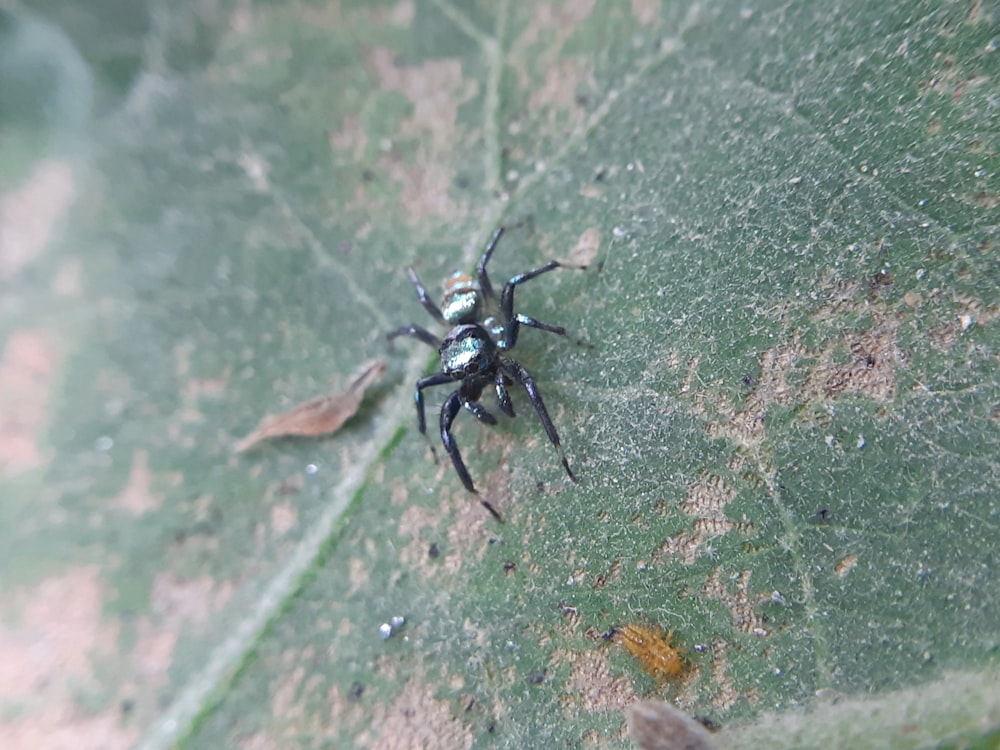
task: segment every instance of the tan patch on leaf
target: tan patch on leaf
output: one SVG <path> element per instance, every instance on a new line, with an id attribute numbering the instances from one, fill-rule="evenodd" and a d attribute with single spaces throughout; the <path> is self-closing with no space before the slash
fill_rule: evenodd
<path id="1" fill-rule="evenodd" d="M 113 507 L 129 511 L 134 515 L 139 516 L 160 507 L 161 503 L 151 490 L 151 474 L 148 464 L 148 452 L 141 449 L 136 449 L 133 454 L 132 466 L 128 480 L 122 491 L 112 502 Z"/>
<path id="2" fill-rule="evenodd" d="M 49 337 L 41 331 L 18 331 L 9 336 L 0 359 L 0 471 L 10 476 L 41 467 L 45 462 L 37 440 L 46 427 L 50 394 L 59 357 Z"/>
<path id="3" fill-rule="evenodd" d="M 139 637 L 133 652 L 132 660 L 137 674 L 146 684 L 162 682 L 167 676 L 168 671 L 172 665 L 172 659 L 177 640 L 177 631 L 156 629 L 147 619 L 139 622 Z"/>
<path id="4" fill-rule="evenodd" d="M 647 26 L 655 22 L 659 17 L 661 5 L 661 0 L 631 0 L 631 10 L 633 15 L 642 25 Z"/>
<path id="5" fill-rule="evenodd" d="M 414 158 L 407 164 L 389 141 L 382 145 L 384 154 L 378 165 L 403 186 L 402 205 L 413 219 L 425 219 L 427 215 L 453 216 L 461 210 L 450 195 L 455 171 L 450 165 L 456 146 L 465 137 L 458 124 L 458 108 L 478 94 L 480 83 L 463 75 L 461 61 L 457 59 L 432 60 L 416 66 L 406 66 L 398 62 L 393 51 L 386 48 L 372 48 L 368 55 L 368 62 L 384 89 L 398 91 L 408 98 L 413 108 L 412 115 L 400 123 L 398 131 L 401 139 L 419 142 Z"/>
<path id="6" fill-rule="evenodd" d="M 753 529 L 752 524 L 746 521 L 733 521 L 726 516 L 725 508 L 734 499 L 736 492 L 720 477 L 713 474 L 689 486 L 687 498 L 680 504 L 680 510 L 685 514 L 695 518 L 692 530 L 667 538 L 654 553 L 654 559 L 659 560 L 668 555 L 679 557 L 685 565 L 691 565 L 703 550 L 705 543 L 713 538 L 724 535 L 735 529 L 744 533 Z"/>
<path id="7" fill-rule="evenodd" d="M 357 746 L 361 748 L 377 748 L 381 750 L 455 750 L 472 747 L 474 738 L 471 728 L 463 724 L 455 718 L 449 702 L 434 699 L 434 688 L 428 685 L 422 685 L 418 679 L 414 678 L 409 680 L 398 698 L 370 727 L 357 738 Z"/>
<path id="8" fill-rule="evenodd" d="M 564 689 L 565 694 L 579 702 L 587 713 L 594 713 L 612 710 L 621 710 L 638 699 L 630 680 L 624 676 L 615 677 L 611 672 L 604 650 L 590 649 L 582 652 L 566 654 L 572 665 L 571 675 Z"/>
<path id="9" fill-rule="evenodd" d="M 244 452 L 264 440 L 277 437 L 292 436 L 319 436 L 331 434 L 337 430 L 352 416 L 356 413 L 366 390 L 377 381 L 386 368 L 385 364 L 378 360 L 367 364 L 344 393 L 320 397 L 300 404 L 288 411 L 281 414 L 265 418 L 253 432 L 235 446 L 236 452 Z"/>
<path id="10" fill-rule="evenodd" d="M 730 589 L 727 580 L 723 580 L 721 568 L 715 568 L 704 587 L 703 594 L 709 598 L 719 600 L 730 610 L 734 626 L 746 633 L 764 637 L 769 636 L 770 632 L 764 625 L 762 618 L 755 612 L 755 605 L 760 601 L 769 599 L 771 595 L 752 597 L 749 586 L 752 572 L 748 569 L 743 570 L 731 580 L 735 581 L 736 588 L 735 592 Z"/>
<path id="11" fill-rule="evenodd" d="M 72 170 L 66 162 L 49 160 L 38 163 L 23 185 L 0 198 L 0 280 L 8 280 L 16 276 L 25 266 L 41 256 L 51 241 L 60 220 L 75 199 L 76 187 Z"/>
<path id="12" fill-rule="evenodd" d="M 714 638 L 712 644 L 712 651 L 711 672 L 713 681 L 718 685 L 718 689 L 712 700 L 713 705 L 721 712 L 726 712 L 735 704 L 739 697 L 739 693 L 735 686 L 732 678 L 728 673 L 728 662 L 727 653 L 729 646 L 727 642 L 720 638 Z"/>
<path id="13" fill-rule="evenodd" d="M 116 710 L 95 715 L 78 708 L 77 696 L 95 689 L 96 681 L 92 666 L 94 661 L 115 654 L 118 640 L 117 625 L 104 622 L 101 615 L 105 596 L 96 565 L 69 570 L 60 576 L 46 579 L 32 589 L 5 592 L 6 601 L 20 615 L 17 621 L 0 623 L 0 703 L 7 705 L 18 704 L 22 710 L 10 715 L 0 715 L 0 747 L 44 750 L 61 748 L 112 749 L 131 747 L 136 733 L 120 728 Z"/>
<path id="14" fill-rule="evenodd" d="M 576 109 L 577 91 L 581 81 L 589 81 L 590 65 L 586 62 L 563 59 L 546 68 L 544 80 L 535 88 L 529 99 L 529 108 L 534 111 Z M 550 123 L 555 124 L 555 117 L 549 117 Z"/>
<path id="15" fill-rule="evenodd" d="M 295 505 L 291 503 L 281 503 L 271 507 L 271 529 L 275 537 L 282 537 L 290 531 L 294 527 L 297 522 L 297 510 Z"/>
<path id="16" fill-rule="evenodd" d="M 600 248 L 600 233 L 598 228 L 594 227 L 590 227 L 585 230 L 579 238 L 576 245 L 571 252 L 569 259 L 574 263 L 583 266 L 591 266 L 598 255 Z"/>
<path id="17" fill-rule="evenodd" d="M 152 588 L 151 602 L 154 613 L 166 629 L 175 630 L 188 623 L 201 624 L 205 623 L 211 614 L 223 608 L 232 594 L 232 584 L 228 582 L 220 582 L 210 576 L 205 575 L 194 578 L 182 578 L 175 573 L 167 571 L 157 575 Z"/>
<path id="18" fill-rule="evenodd" d="M 895 368 L 906 357 L 895 345 L 898 322 L 885 317 L 871 329 L 865 332 L 845 334 L 819 353 L 819 362 L 804 386 L 802 396 L 810 400 L 835 397 L 848 393 L 857 393 L 879 401 L 891 401 L 895 395 L 897 381 Z M 847 362 L 835 362 L 835 352 L 842 347 L 846 348 L 849 353 Z"/>

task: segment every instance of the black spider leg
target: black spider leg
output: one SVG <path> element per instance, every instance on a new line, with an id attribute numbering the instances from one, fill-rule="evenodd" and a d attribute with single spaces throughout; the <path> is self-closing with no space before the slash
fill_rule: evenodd
<path id="1" fill-rule="evenodd" d="M 406 272 L 417 293 L 419 301 L 431 316 L 440 323 L 446 325 L 447 324 L 439 308 L 431 299 L 416 273 L 412 267 L 407 267 Z"/>
<path id="2" fill-rule="evenodd" d="M 479 495 L 461 456 L 459 449 L 451 432 L 451 428 L 455 418 L 464 403 L 470 403 L 463 397 L 462 388 L 449 395 L 442 407 L 440 415 L 440 429 L 442 442 L 462 483 L 469 492 Z M 480 497 L 480 502 L 491 514 L 498 521 L 502 522 L 502 518 L 496 509 L 486 500 Z M 488 413 L 483 409 L 480 413 Z"/>
<path id="3" fill-rule="evenodd" d="M 400 336 L 409 336 L 415 338 L 432 347 L 439 348 L 441 343 L 441 339 L 421 326 L 413 325 L 406 325 L 398 328 L 386 334 L 387 339 L 391 340 Z"/>
<path id="4" fill-rule="evenodd" d="M 417 381 L 415 391 L 415 402 L 417 414 L 418 428 L 419 432 L 424 436 L 428 443 L 435 461 L 437 463 L 437 455 L 433 443 L 427 435 L 426 430 L 425 404 L 422 391 L 425 388 L 448 383 L 454 382 L 453 378 L 442 373 L 438 373 L 421 379 Z"/>
<path id="5" fill-rule="evenodd" d="M 477 265 L 477 278 L 484 300 L 490 300 L 494 298 L 494 292 L 486 270 L 486 267 L 497 245 L 505 230 L 502 226 L 497 228 L 487 245 Z"/>
<path id="6" fill-rule="evenodd" d="M 511 384 L 511 379 L 498 368 L 495 380 L 495 388 L 500 408 L 503 413 L 511 417 L 516 416 L 510 396 L 506 386 Z"/>
<path id="7" fill-rule="evenodd" d="M 491 413 L 478 401 L 463 401 L 463 407 L 481 422 L 488 425 L 497 425 L 497 418 Z"/>
<path id="8" fill-rule="evenodd" d="M 566 328 L 543 323 L 531 317 L 513 311 L 515 289 L 519 285 L 543 274 L 565 266 L 557 261 L 552 261 L 543 266 L 512 277 L 503 287 L 501 298 L 501 307 L 502 323 L 504 330 L 503 349 L 508 350 L 512 349 L 516 344 L 520 326 L 522 325 L 547 331 L 561 335 L 566 335 Z"/>
<path id="9" fill-rule="evenodd" d="M 578 481 L 570 468 L 559 438 L 557 431 L 549 415 L 533 377 L 520 363 L 512 359 L 500 358 L 500 365 L 514 380 L 525 388 L 532 405 L 536 411 L 547 435 L 559 454 L 563 466 L 572 482 Z"/>

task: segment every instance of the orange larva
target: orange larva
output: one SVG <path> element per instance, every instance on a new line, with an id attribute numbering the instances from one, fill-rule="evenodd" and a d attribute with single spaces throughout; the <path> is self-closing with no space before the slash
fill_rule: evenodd
<path id="1" fill-rule="evenodd" d="M 672 628 L 664 637 L 662 629 L 641 625 L 627 625 L 616 630 L 625 649 L 638 660 L 645 671 L 659 681 L 669 681 L 677 678 L 685 671 L 686 667 L 682 654 L 682 650 L 670 645 L 673 634 Z"/>

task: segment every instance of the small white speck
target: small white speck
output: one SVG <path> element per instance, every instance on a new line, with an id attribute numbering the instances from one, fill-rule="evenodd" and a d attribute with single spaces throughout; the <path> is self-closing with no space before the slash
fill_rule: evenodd
<path id="1" fill-rule="evenodd" d="M 568 586 L 573 586 L 575 585 L 575 581 L 573 577 L 571 577 L 567 579 L 566 584 Z"/>
<path id="2" fill-rule="evenodd" d="M 307 475 L 314 475 L 318 473 L 319 469 L 318 465 L 314 464 L 309 464 L 305 467 L 305 471 Z"/>
<path id="3" fill-rule="evenodd" d="M 974 176 L 978 177 L 982 177 L 986 176 L 987 173 L 985 169 L 981 167 L 979 167 L 974 171 Z"/>
<path id="4" fill-rule="evenodd" d="M 917 280 L 921 280 L 925 278 L 926 274 L 926 269 L 922 268 L 921 268 L 917 270 L 915 275 Z"/>
<path id="5" fill-rule="evenodd" d="M 505 645 L 506 649 L 509 650 L 513 651 L 515 649 L 515 645 L 512 641 L 508 640 Z"/>
<path id="6" fill-rule="evenodd" d="M 975 322 L 975 320 L 973 316 L 967 314 L 960 316 L 959 320 L 963 331 L 967 330 L 973 326 Z"/>
<path id="7" fill-rule="evenodd" d="M 866 443 L 865 437 L 859 434 L 856 444 L 856 448 L 861 449 L 865 447 Z"/>
<path id="8" fill-rule="evenodd" d="M 824 439 L 826 444 L 830 447 L 832 447 L 835 445 L 836 441 L 835 437 L 832 435 L 826 435 Z"/>
<path id="9" fill-rule="evenodd" d="M 107 452 L 111 450 L 114 444 L 114 442 L 112 438 L 108 436 L 101 436 L 94 442 L 94 448 L 99 452 Z"/>
<path id="10" fill-rule="evenodd" d="M 397 615 L 392 617 L 390 621 L 391 628 L 396 629 L 402 627 L 405 623 L 405 617 Z"/>
<path id="11" fill-rule="evenodd" d="M 390 638 L 393 634 L 392 630 L 392 626 L 388 623 L 383 623 L 379 628 L 379 634 L 381 638 L 385 640 Z"/>
<path id="12" fill-rule="evenodd" d="M 625 230 L 621 227 L 617 226 L 612 229 L 612 233 L 614 237 L 619 239 L 625 236 Z"/>

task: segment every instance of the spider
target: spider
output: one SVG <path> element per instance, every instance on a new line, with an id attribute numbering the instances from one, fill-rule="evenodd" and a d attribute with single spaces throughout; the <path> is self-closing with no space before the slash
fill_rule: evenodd
<path id="1" fill-rule="evenodd" d="M 519 285 L 557 268 L 570 266 L 554 261 L 511 278 L 504 285 L 498 300 L 485 268 L 505 230 L 501 226 L 494 233 L 478 262 L 475 277 L 457 272 L 447 279 L 440 307 L 434 304 L 413 268 L 407 267 L 407 273 L 422 306 L 438 322 L 452 327 L 443 340 L 421 326 L 408 325 L 389 332 L 386 337 L 410 336 L 438 349 L 440 356 L 440 372 L 417 380 L 415 394 L 418 430 L 426 437 L 426 422 L 423 389 L 458 382 L 458 388 L 446 398 L 440 413 L 440 433 L 442 442 L 463 485 L 471 493 L 478 494 L 451 431 L 453 422 L 462 407 L 483 424 L 496 425 L 497 419 L 480 401 L 483 391 L 490 386 L 495 388 L 500 410 L 510 417 L 516 416 L 507 386 L 518 385 L 524 388 L 550 441 L 559 453 L 563 467 L 571 480 L 576 481 L 564 452 L 557 432 L 534 379 L 525 367 L 506 354 L 515 347 L 522 325 L 566 336 L 566 328 L 541 322 L 524 314 L 514 312 L 514 292 Z M 498 521 L 501 517 L 488 501 L 480 498 L 481 502 Z M 489 315 L 479 322 L 484 312 Z"/>

